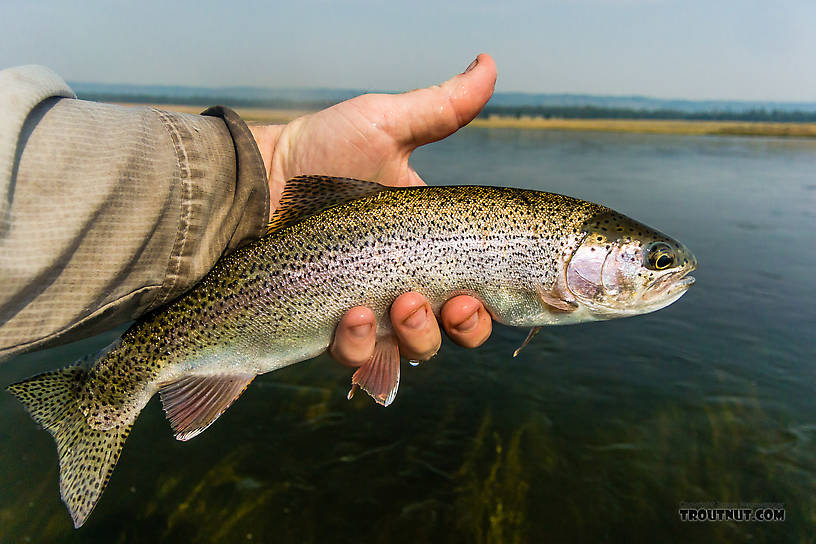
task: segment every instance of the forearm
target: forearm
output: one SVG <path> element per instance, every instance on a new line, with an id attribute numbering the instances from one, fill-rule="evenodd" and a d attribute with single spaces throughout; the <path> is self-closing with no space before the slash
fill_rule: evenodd
<path id="1" fill-rule="evenodd" d="M 171 300 L 199 281 L 223 253 L 263 234 L 268 215 L 268 191 L 264 167 L 248 131 L 240 120 L 170 113 L 147 108 L 132 108 L 67 99 L 47 99 L 31 112 L 20 136 L 12 177 L 3 181 L 3 218 L 0 239 L 0 357 L 43 346 L 74 340 L 130 320 Z"/>

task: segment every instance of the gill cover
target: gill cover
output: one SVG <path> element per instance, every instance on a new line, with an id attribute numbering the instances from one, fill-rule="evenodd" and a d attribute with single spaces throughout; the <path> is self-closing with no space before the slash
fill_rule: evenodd
<path id="1" fill-rule="evenodd" d="M 642 252 L 632 244 L 605 243 L 605 245 L 591 244 L 582 244 L 573 255 L 567 267 L 567 283 L 570 290 L 580 298 L 592 300 L 605 305 L 623 305 L 633 301 L 639 289 L 635 282 L 642 267 Z"/>

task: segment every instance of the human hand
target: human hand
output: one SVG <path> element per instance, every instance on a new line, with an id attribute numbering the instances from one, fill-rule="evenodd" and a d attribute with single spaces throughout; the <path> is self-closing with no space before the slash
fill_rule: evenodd
<path id="1" fill-rule="evenodd" d="M 277 208 L 286 180 L 304 174 L 340 176 L 374 181 L 391 186 L 425 185 L 408 161 L 416 147 L 445 138 L 472 120 L 489 100 L 495 84 L 496 68 L 492 58 L 482 53 L 466 70 L 440 85 L 396 95 L 370 94 L 360 96 L 321 111 L 298 118 L 286 125 L 250 125 L 269 175 L 270 210 Z M 400 354 L 409 359 L 426 360 L 438 351 L 441 341 L 438 324 L 427 300 L 417 292 L 402 294 L 392 305 L 390 317 L 399 342 Z M 376 322 L 372 310 L 357 306 L 347 312 L 336 329 L 331 351 L 335 359 L 348 366 L 360 366 L 372 356 L 376 334 Z M 441 320 L 447 334 L 456 344 L 475 348 L 488 338 L 492 329 L 490 315 L 476 298 L 462 295 L 448 301 L 442 308 Z"/>

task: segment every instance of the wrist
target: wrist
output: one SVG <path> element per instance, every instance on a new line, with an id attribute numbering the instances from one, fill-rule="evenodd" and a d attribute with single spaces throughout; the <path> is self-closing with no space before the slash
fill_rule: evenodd
<path id="1" fill-rule="evenodd" d="M 263 161 L 269 187 L 270 201 L 270 216 L 275 209 L 279 200 L 281 190 L 280 183 L 273 174 L 273 160 L 282 133 L 286 125 L 257 124 L 250 124 L 248 127 L 254 139 Z"/>

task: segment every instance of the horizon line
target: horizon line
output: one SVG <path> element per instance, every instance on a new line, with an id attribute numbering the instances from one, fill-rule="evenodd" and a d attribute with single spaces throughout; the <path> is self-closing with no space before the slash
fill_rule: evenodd
<path id="1" fill-rule="evenodd" d="M 68 80 L 68 86 L 108 86 L 126 88 L 146 88 L 185 89 L 201 91 L 214 91 L 247 90 L 276 92 L 323 91 L 354 95 L 372 93 L 399 94 L 407 91 L 403 90 L 339 87 L 316 86 L 312 87 L 275 87 L 252 85 L 208 86 L 169 84 L 118 83 Z M 662 97 L 653 95 L 633 93 L 618 94 L 563 91 L 535 91 L 513 90 L 497 90 L 493 95 L 514 95 L 554 97 L 558 96 L 618 99 L 630 99 L 649 100 L 663 102 L 682 102 L 703 103 L 707 102 L 724 103 L 751 103 L 801 105 L 816 106 L 816 98 L 810 101 L 796 100 L 729 98 L 706 98 Z"/>

